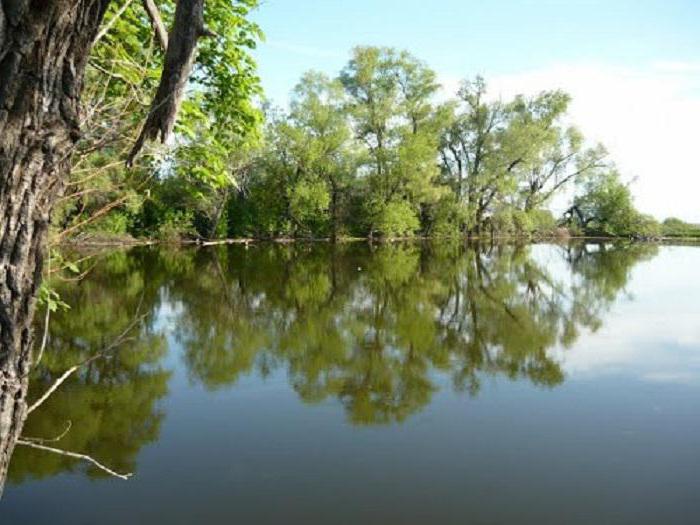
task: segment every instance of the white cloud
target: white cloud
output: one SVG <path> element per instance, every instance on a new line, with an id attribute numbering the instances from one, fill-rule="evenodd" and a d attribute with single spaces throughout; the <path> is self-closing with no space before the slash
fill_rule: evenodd
<path id="1" fill-rule="evenodd" d="M 587 64 L 557 65 L 514 74 L 487 76 L 490 92 L 494 95 L 506 99 L 520 93 L 532 95 L 543 90 L 559 88 L 572 94 L 571 117 L 589 139 L 604 143 L 627 180 L 636 179 L 632 187 L 640 209 L 658 217 L 677 216 L 700 223 L 700 206 L 697 199 L 700 194 L 700 165 L 695 157 L 700 148 L 700 62 L 656 62 L 645 68 L 625 68 L 593 63 Z M 444 92 L 452 94 L 459 83 L 457 78 L 447 75 L 441 77 Z"/>
<path id="2" fill-rule="evenodd" d="M 660 61 L 652 63 L 655 70 L 666 72 L 677 73 L 700 73 L 700 62 L 670 61 Z"/>

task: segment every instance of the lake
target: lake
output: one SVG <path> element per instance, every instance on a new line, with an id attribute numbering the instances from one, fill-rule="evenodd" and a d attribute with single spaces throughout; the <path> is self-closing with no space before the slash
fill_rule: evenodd
<path id="1" fill-rule="evenodd" d="M 120 347 L 80 368 L 25 422 L 24 437 L 46 439 L 49 446 L 88 455 L 118 473 L 134 473 L 126 482 L 86 461 L 20 445 L 15 450 L 0 508 L 1 523 L 178 523 L 421 524 L 425 523 L 528 524 L 700 524 L 700 247 L 591 243 L 515 245 L 413 244 L 371 245 L 356 243 L 332 246 L 324 244 L 260 245 L 182 249 L 144 248 L 97 254 L 81 264 L 90 271 L 81 282 L 57 281 L 61 299 L 71 307 L 52 315 L 48 347 L 30 381 L 30 401 L 37 398 L 67 369 L 97 353 L 137 321 Z M 37 314 L 37 333 L 41 334 L 43 315 Z"/>

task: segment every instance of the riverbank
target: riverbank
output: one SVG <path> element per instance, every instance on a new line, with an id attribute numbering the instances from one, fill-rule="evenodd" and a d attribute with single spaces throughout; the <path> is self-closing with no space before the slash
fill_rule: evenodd
<path id="1" fill-rule="evenodd" d="M 63 240 L 54 244 L 58 246 L 75 247 L 124 247 L 157 245 L 188 246 L 246 245 L 271 243 L 278 244 L 319 243 L 351 243 L 368 242 L 374 244 L 380 244 L 401 242 L 432 241 L 509 242 L 566 242 L 571 241 L 616 242 L 624 241 L 645 242 L 664 244 L 700 244 L 700 237 L 661 237 L 649 239 L 645 238 L 604 236 L 596 235 L 559 235 L 537 236 L 500 235 L 492 236 L 484 236 L 445 237 L 425 236 L 379 237 L 372 238 L 362 237 L 341 237 L 334 240 L 328 237 L 289 237 L 257 238 L 195 239 L 161 239 L 147 238 L 92 236 Z"/>

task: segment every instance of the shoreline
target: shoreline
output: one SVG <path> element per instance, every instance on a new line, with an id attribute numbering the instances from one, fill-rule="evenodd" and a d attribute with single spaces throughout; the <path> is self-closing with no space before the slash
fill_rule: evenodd
<path id="1" fill-rule="evenodd" d="M 667 244 L 700 244 L 700 238 L 686 237 L 664 237 L 649 239 L 640 239 L 628 237 L 596 236 L 548 236 L 536 237 L 505 235 L 504 236 L 462 237 L 431 237 L 421 236 L 378 238 L 356 237 L 345 237 L 334 240 L 330 238 L 292 238 L 288 237 L 268 238 L 233 238 L 209 240 L 171 240 L 149 239 L 95 239 L 65 240 L 54 244 L 52 246 L 82 248 L 101 247 L 110 248 L 149 246 L 196 246 L 200 247 L 230 245 L 273 244 L 295 244 L 314 243 L 343 244 L 364 242 L 372 244 L 387 244 L 405 242 L 432 242 L 436 241 L 461 242 L 516 242 L 539 243 L 546 242 L 559 243 L 572 241 L 625 242 L 633 242 Z"/>

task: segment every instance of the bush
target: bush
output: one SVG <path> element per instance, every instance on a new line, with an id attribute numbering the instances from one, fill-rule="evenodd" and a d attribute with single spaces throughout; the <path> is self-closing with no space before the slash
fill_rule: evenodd
<path id="1" fill-rule="evenodd" d="M 330 202 L 330 196 L 325 184 L 320 181 L 301 181 L 291 188 L 288 193 L 290 204 L 290 210 L 293 216 L 306 231 L 303 233 L 322 234 L 328 223 L 328 209 Z"/>
<path id="2" fill-rule="evenodd" d="M 508 235 L 517 232 L 522 232 L 525 216 L 524 212 L 515 212 L 507 207 L 500 207 L 490 218 L 490 223 L 493 231 L 498 234 L 503 235 Z M 484 233 L 488 233 L 488 229 L 484 232 Z"/>
<path id="3" fill-rule="evenodd" d="M 677 218 L 668 218 L 660 225 L 662 235 L 669 237 L 700 237 L 700 225 L 697 225 L 685 222 Z"/>
<path id="4" fill-rule="evenodd" d="M 542 209 L 535 210 L 531 210 L 528 214 L 530 223 L 530 231 L 535 234 L 544 235 L 554 235 L 557 231 L 557 222 L 550 210 Z"/>
<path id="5" fill-rule="evenodd" d="M 415 211 L 407 201 L 394 201 L 385 205 L 381 211 L 375 223 L 376 228 L 384 237 L 410 236 L 420 229 L 420 223 L 417 215 Z"/>
<path id="6" fill-rule="evenodd" d="M 101 217 L 89 225 L 85 230 L 92 232 L 98 232 L 101 234 L 120 236 L 128 235 L 132 222 L 130 216 L 125 212 L 117 210 L 107 214 Z"/>
<path id="7" fill-rule="evenodd" d="M 466 208 L 458 203 L 454 197 L 450 196 L 446 196 L 439 200 L 431 209 L 431 215 L 430 234 L 437 237 L 455 237 L 463 234 L 463 227 L 467 222 L 468 218 Z"/>
<path id="8" fill-rule="evenodd" d="M 156 237 L 161 240 L 173 242 L 184 239 L 197 237 L 197 233 L 193 223 L 193 213 L 188 211 L 167 210 L 161 222 L 158 227 Z"/>
<path id="9" fill-rule="evenodd" d="M 661 226 L 656 219 L 649 215 L 638 213 L 631 228 L 633 230 L 632 234 L 648 238 L 659 237 L 661 234 Z"/>

